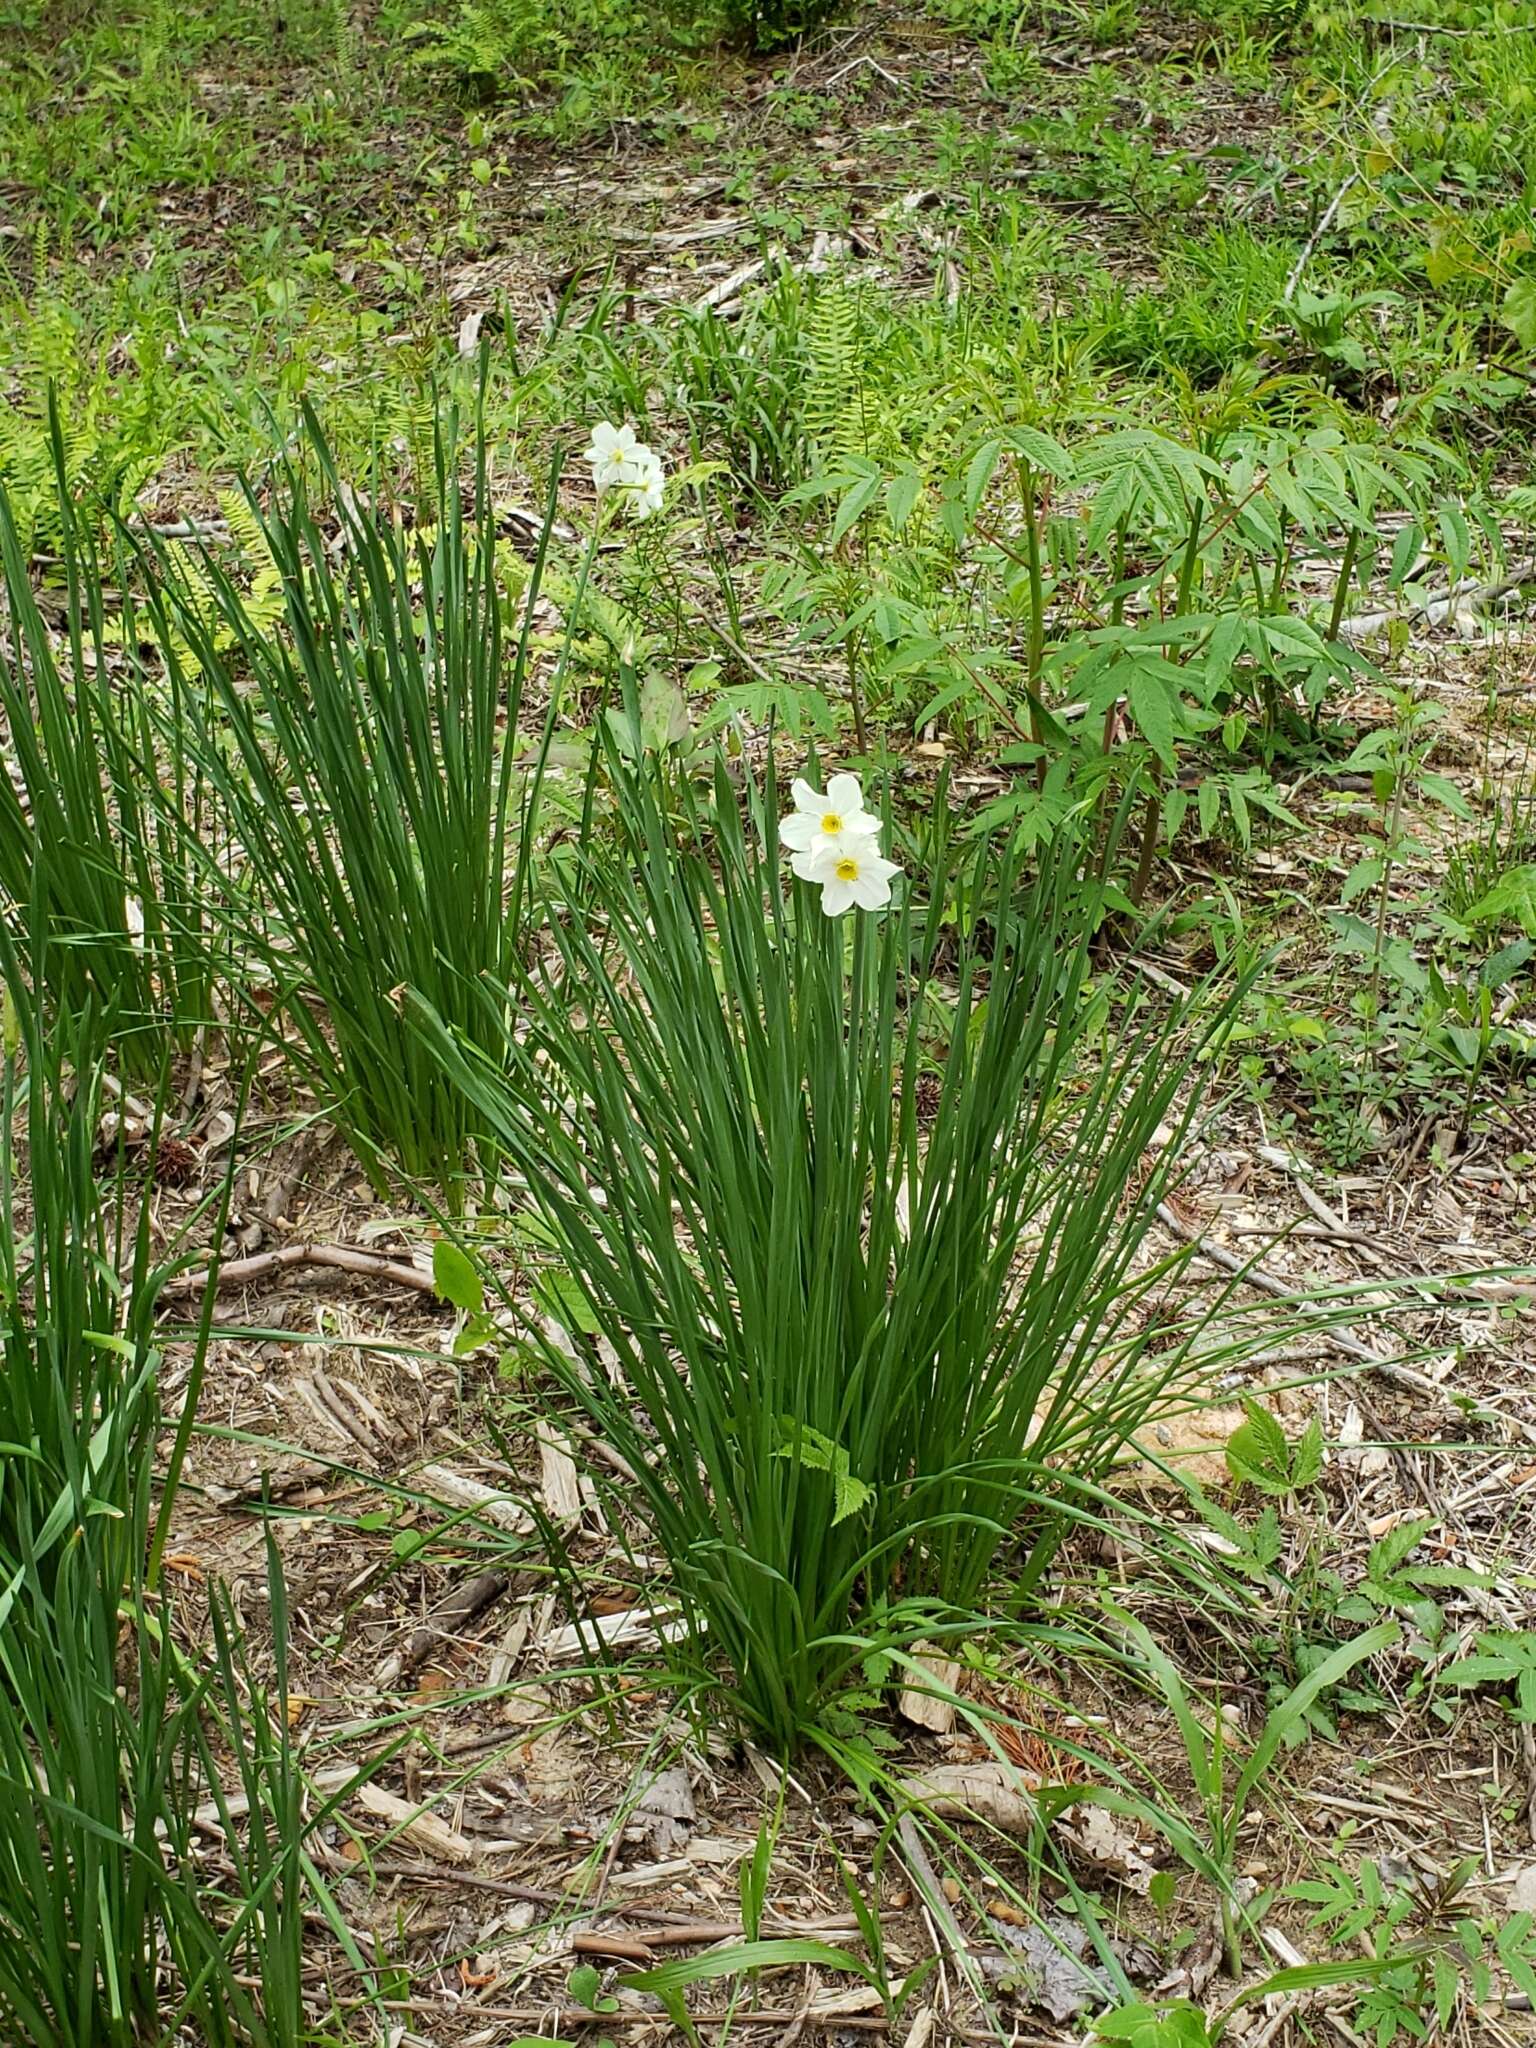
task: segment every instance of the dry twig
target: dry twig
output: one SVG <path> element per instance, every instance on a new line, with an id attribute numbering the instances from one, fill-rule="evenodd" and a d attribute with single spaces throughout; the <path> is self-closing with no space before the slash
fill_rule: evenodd
<path id="1" fill-rule="evenodd" d="M 431 1271 L 359 1248 L 332 1243 L 308 1242 L 281 1247 L 175 1277 L 162 1291 L 162 1298 L 182 1298 L 205 1291 L 211 1277 L 215 1290 L 222 1293 L 299 1265 L 316 1265 L 389 1282 L 431 1295 L 436 1289 Z"/>

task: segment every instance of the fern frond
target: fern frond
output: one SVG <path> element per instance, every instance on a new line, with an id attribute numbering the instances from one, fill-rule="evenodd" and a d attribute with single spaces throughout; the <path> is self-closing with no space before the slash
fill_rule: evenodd
<path id="1" fill-rule="evenodd" d="M 243 559 L 254 568 L 271 563 L 272 553 L 268 539 L 259 517 L 243 492 L 232 490 L 218 492 L 217 500 L 221 514 Z"/>
<path id="2" fill-rule="evenodd" d="M 825 283 L 817 293 L 805 330 L 809 372 L 802 413 L 806 433 L 824 461 L 866 454 L 859 313 L 856 299 L 844 284 Z"/>

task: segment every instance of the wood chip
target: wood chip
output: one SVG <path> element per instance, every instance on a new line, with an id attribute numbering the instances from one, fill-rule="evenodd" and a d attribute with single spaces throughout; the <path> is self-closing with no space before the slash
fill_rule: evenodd
<path id="1" fill-rule="evenodd" d="M 476 1853 L 474 1845 L 435 1814 L 420 1808 L 372 1783 L 359 1788 L 358 1799 L 367 1811 L 388 1824 L 390 1830 L 430 1857 L 457 1865 L 473 1863 Z"/>
<path id="2" fill-rule="evenodd" d="M 552 1634 L 538 1647 L 549 1662 L 561 1662 L 575 1656 L 591 1656 L 595 1640 L 610 1649 L 679 1639 L 688 1632 L 686 1622 L 673 1616 L 655 1620 L 645 1609 L 633 1608 L 570 1625 Z"/>
<path id="3" fill-rule="evenodd" d="M 909 1721 L 936 1734 L 949 1734 L 955 1725 L 956 1712 L 953 1700 L 942 1695 L 955 1692 L 961 1671 L 958 1662 L 942 1656 L 930 1646 L 918 1645 L 914 1659 L 931 1678 L 932 1688 L 914 1683 L 902 1689 L 897 1698 L 898 1711 Z"/>
<path id="4" fill-rule="evenodd" d="M 531 1533 L 534 1525 L 531 1517 L 511 1495 L 439 1464 L 434 1464 L 419 1469 L 413 1482 L 415 1490 L 456 1507 L 465 1508 L 505 1528 L 521 1533 Z"/>
<path id="5" fill-rule="evenodd" d="M 590 1484 L 584 1484 L 565 1438 L 541 1423 L 534 1430 L 540 1453 L 540 1488 L 545 1506 L 552 1520 L 558 1525 L 568 1524 L 580 1518 L 591 1496 Z"/>

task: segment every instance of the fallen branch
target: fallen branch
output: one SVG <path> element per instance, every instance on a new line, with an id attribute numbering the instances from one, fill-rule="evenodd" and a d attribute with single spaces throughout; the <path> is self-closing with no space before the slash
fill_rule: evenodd
<path id="1" fill-rule="evenodd" d="M 572 1934 L 571 1947 L 577 1953 L 603 1954 L 649 1962 L 654 1951 L 673 1947 L 707 1945 L 747 1939 L 747 1929 L 740 1922 L 695 1922 L 620 1930 L 581 1929 Z M 831 1941 L 860 1934 L 860 1923 L 852 1914 L 804 1923 L 768 1914 L 762 1924 L 764 1938 L 812 1938 Z M 621 1906 L 602 1910 L 624 1914 L 627 1910 Z M 897 1916 L 887 1911 L 882 1917 L 888 1920 Z"/>
<path id="2" fill-rule="evenodd" d="M 1247 1284 L 1309 1314 L 1322 1324 L 1320 1332 L 1338 1351 L 1373 1367 L 1383 1367 L 1387 1362 L 1350 1329 L 1327 1323 L 1317 1305 L 1298 1293 L 1289 1282 L 1255 1262 L 1246 1260 L 1210 1240 L 1194 1227 L 1185 1223 L 1167 1201 L 1158 1203 L 1156 1213 L 1161 1223 L 1210 1263 Z M 1425 1377 L 1426 1385 L 1435 1385 Z"/>
<path id="3" fill-rule="evenodd" d="M 416 1630 L 402 1652 L 386 1661 L 379 1671 L 377 1681 L 381 1689 L 389 1689 L 414 1670 L 452 1633 L 498 1599 L 510 1586 L 510 1576 L 498 1571 L 487 1569 L 468 1581 L 424 1624 Z"/>
<path id="4" fill-rule="evenodd" d="M 1289 304 L 1294 296 L 1307 265 L 1336 218 L 1344 200 L 1359 178 L 1359 172 L 1351 172 L 1336 192 L 1299 255 L 1291 272 L 1282 296 L 1282 304 Z"/>
<path id="5" fill-rule="evenodd" d="M 1338 637 L 1348 640 L 1366 637 L 1395 623 L 1412 623 L 1421 619 L 1434 623 L 1464 600 L 1472 609 L 1536 579 L 1536 556 L 1524 558 L 1513 564 L 1505 575 L 1488 582 L 1467 578 L 1425 594 L 1417 603 L 1404 607 L 1354 615 L 1341 620 Z"/>
<path id="6" fill-rule="evenodd" d="M 581 1956 L 596 1956 L 643 1966 L 653 1964 L 657 1959 L 654 1946 L 640 1936 L 617 1931 L 587 1930 L 574 1933 L 571 1942 L 571 1954 Z"/>
<path id="7" fill-rule="evenodd" d="M 1393 1383 L 1428 1396 L 1447 1408 L 1456 1406 L 1445 1387 L 1428 1375 L 1384 1357 L 1365 1344 L 1352 1329 L 1334 1324 L 1316 1301 L 1298 1293 L 1287 1281 L 1257 1263 L 1243 1260 L 1184 1222 L 1167 1202 L 1157 1204 L 1157 1216 L 1167 1229 L 1194 1248 L 1198 1256 L 1250 1286 L 1302 1312 L 1316 1324 L 1319 1338 Z M 1536 1434 L 1517 1422 L 1513 1425 L 1536 1441 Z M 1410 1280 L 1401 1284 L 1416 1289 L 1419 1283 Z"/>
<path id="8" fill-rule="evenodd" d="M 180 1298 L 207 1290 L 211 1272 L 214 1289 L 220 1294 L 295 1266 L 316 1265 L 389 1282 L 429 1294 L 435 1293 L 435 1282 L 431 1271 L 359 1248 L 330 1243 L 309 1242 L 281 1247 L 176 1277 L 162 1291 L 162 1298 Z"/>
<path id="9" fill-rule="evenodd" d="M 593 2016 L 589 2008 L 574 2006 L 564 2008 L 548 2006 L 502 2007 L 469 2000 L 419 1999 L 382 2001 L 385 2010 L 404 2012 L 433 2011 L 520 2025 L 580 2026 L 593 2024 Z M 890 2029 L 887 2015 L 857 2015 L 833 2011 L 819 2012 L 813 2008 L 690 2014 L 694 2027 L 775 2027 L 780 2029 L 813 2027 L 881 2033 Z M 604 2012 L 601 2025 L 641 2024 L 654 2028 L 663 2015 L 650 2007 Z M 993 2035 L 959 2033 L 960 2039 L 993 2042 Z M 1014 2035 L 1014 2040 L 1044 2041 L 1044 2037 Z"/>

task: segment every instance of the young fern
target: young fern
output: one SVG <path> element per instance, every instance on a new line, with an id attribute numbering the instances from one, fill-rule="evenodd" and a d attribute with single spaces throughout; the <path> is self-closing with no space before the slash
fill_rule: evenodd
<path id="1" fill-rule="evenodd" d="M 102 354 L 93 362 L 80 356 L 78 334 L 61 307 L 49 303 L 25 329 L 26 360 L 22 366 L 21 403 L 0 406 L 0 486 L 5 489 L 23 557 L 61 555 L 72 524 L 84 524 L 95 533 L 112 519 L 126 517 L 166 454 L 165 440 L 146 395 L 126 396 L 109 376 Z M 64 503 L 74 508 L 74 521 L 65 521 Z"/>
<path id="2" fill-rule="evenodd" d="M 859 311 L 855 296 L 843 283 L 825 283 L 816 294 L 806 326 L 807 380 L 802 413 L 805 431 L 823 462 L 862 456 L 866 451 Z"/>
<path id="3" fill-rule="evenodd" d="M 267 635 L 279 626 L 285 607 L 282 574 L 265 531 L 251 504 L 236 492 L 222 492 L 218 501 L 229 532 L 232 550 L 223 574 L 240 592 L 241 614 L 252 631 Z M 212 567 L 212 543 L 170 539 L 161 544 L 162 571 L 174 581 L 186 609 L 195 609 L 201 637 L 223 655 L 236 647 L 239 635 L 222 610 L 220 579 Z M 177 627 L 173 617 L 166 643 L 168 669 L 178 676 L 195 674 L 199 666 L 192 639 Z M 136 646 L 137 621 L 128 616 L 107 619 L 105 633 L 110 644 Z"/>

